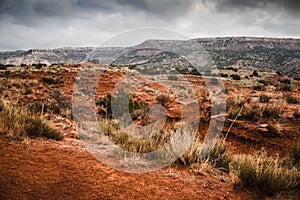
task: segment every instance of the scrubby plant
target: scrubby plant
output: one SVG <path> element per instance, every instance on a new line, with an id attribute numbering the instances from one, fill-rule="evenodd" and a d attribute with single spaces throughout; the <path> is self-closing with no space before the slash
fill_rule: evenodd
<path id="1" fill-rule="evenodd" d="M 201 143 L 196 141 L 195 140 L 189 149 L 189 150 L 180 157 L 178 158 L 177 162 L 183 165 L 187 166 L 191 166 L 192 169 L 194 173 L 199 174 L 203 171 L 203 167 L 206 167 L 218 169 L 227 172 L 229 172 L 229 166 L 232 160 L 232 157 L 228 150 L 224 142 L 219 141 L 207 152 L 205 154 L 204 150 L 201 150 Z"/>
<path id="2" fill-rule="evenodd" d="M 279 86 L 279 89 L 282 91 L 292 91 L 292 87 L 289 85 L 283 84 Z"/>
<path id="3" fill-rule="evenodd" d="M 276 119 L 280 118 L 281 112 L 282 114 L 282 109 L 278 106 L 270 106 L 268 105 L 263 108 L 262 109 L 262 116 L 266 119 Z"/>
<path id="4" fill-rule="evenodd" d="M 65 114 L 63 113 L 67 110 L 71 110 L 71 101 L 67 98 L 61 94 L 59 90 L 54 90 L 49 96 L 51 101 L 47 106 L 47 108 L 54 112 L 56 114 Z"/>
<path id="5" fill-rule="evenodd" d="M 156 99 L 157 103 L 162 104 L 160 105 L 165 105 L 169 100 L 169 95 L 165 94 L 161 94 L 157 96 Z"/>
<path id="6" fill-rule="evenodd" d="M 245 155 L 235 157 L 234 161 L 232 165 L 234 170 L 235 169 L 239 179 L 235 184 L 249 189 L 259 193 L 262 195 L 273 195 L 281 191 L 293 189 L 299 185 L 300 176 L 299 171 L 295 168 L 289 168 L 285 167 L 278 157 L 274 158 L 268 157 L 265 152 L 260 152 L 257 156 Z"/>
<path id="7" fill-rule="evenodd" d="M 237 74 L 233 74 L 229 76 L 234 80 L 241 80 L 241 77 Z"/>
<path id="8" fill-rule="evenodd" d="M 268 103 L 270 99 L 270 97 L 268 95 L 262 94 L 259 96 L 260 102 L 264 103 Z"/>
<path id="9" fill-rule="evenodd" d="M 300 118 L 300 112 L 299 111 L 295 111 L 293 114 L 293 115 L 296 119 Z"/>
<path id="10" fill-rule="evenodd" d="M 300 163 L 300 146 L 294 146 L 291 150 L 291 158 L 293 162 L 297 165 L 299 165 Z"/>
<path id="11" fill-rule="evenodd" d="M 260 85 L 255 85 L 257 86 L 253 86 L 252 89 L 255 90 L 260 91 L 264 91 L 265 89 L 265 87 Z"/>
<path id="12" fill-rule="evenodd" d="M 50 77 L 44 77 L 40 79 L 41 82 L 49 85 L 56 84 L 58 83 L 56 80 Z"/>
<path id="13" fill-rule="evenodd" d="M 254 70 L 252 74 L 254 76 L 259 76 L 257 70 Z"/>
<path id="14" fill-rule="evenodd" d="M 298 104 L 299 102 L 299 100 L 295 97 L 291 95 L 288 95 L 286 98 L 287 103 L 292 104 Z"/>
<path id="15" fill-rule="evenodd" d="M 30 112 L 24 107 L 20 107 L 16 105 L 11 104 L 7 102 L 2 101 L 0 107 L 1 107 L 0 116 L 0 131 L 7 133 L 8 136 L 14 139 L 21 140 L 26 136 L 31 137 L 39 137 L 43 136 L 52 139 L 56 140 L 60 140 L 63 138 L 62 134 L 58 131 L 52 128 L 42 117 L 34 115 Z"/>
<path id="16" fill-rule="evenodd" d="M 115 95 L 107 94 L 106 96 L 98 98 L 95 103 L 100 109 L 99 113 L 108 117 L 111 118 L 113 113 L 112 106 L 112 102 L 114 102 L 114 105 L 119 107 L 113 109 L 115 110 L 113 111 L 119 112 L 113 114 L 119 116 L 129 112 L 130 116 L 134 120 L 143 115 L 145 115 L 145 113 L 148 109 L 148 103 L 144 101 L 137 101 L 130 98 L 129 94 L 124 91 L 125 90 L 120 91 Z M 128 108 L 129 110 L 128 111 L 124 110 L 124 109 Z M 126 105 L 127 103 L 127 99 L 128 101 L 128 105 Z"/>
<path id="17" fill-rule="evenodd" d="M 291 82 L 289 79 L 284 79 L 280 81 L 281 83 L 289 85 Z"/>

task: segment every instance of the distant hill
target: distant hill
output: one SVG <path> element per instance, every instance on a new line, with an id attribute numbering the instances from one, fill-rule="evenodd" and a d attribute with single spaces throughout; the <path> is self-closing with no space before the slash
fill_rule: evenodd
<path id="1" fill-rule="evenodd" d="M 168 68 L 174 68 L 182 72 L 191 72 L 191 67 L 195 67 L 199 70 L 205 70 L 213 68 L 220 68 L 233 67 L 241 69 L 255 69 L 263 71 L 279 71 L 285 75 L 300 76 L 300 39 L 261 38 L 245 37 L 221 37 L 219 38 L 201 38 L 184 41 L 180 40 L 148 40 L 136 46 L 123 48 L 124 47 L 101 47 L 97 48 L 89 47 L 49 49 L 33 49 L 26 51 L 20 51 L 0 52 L 0 63 L 5 65 L 10 64 L 15 65 L 39 63 L 51 64 L 56 63 L 74 63 L 83 62 L 88 60 L 102 64 L 122 65 L 131 66 L 144 69 L 152 65 Z"/>

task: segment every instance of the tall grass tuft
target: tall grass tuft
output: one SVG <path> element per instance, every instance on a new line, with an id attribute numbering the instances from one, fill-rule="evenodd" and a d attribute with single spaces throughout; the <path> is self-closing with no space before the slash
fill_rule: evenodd
<path id="1" fill-rule="evenodd" d="M 280 191 L 289 190 L 299 186 L 300 174 L 297 168 L 289 168 L 285 167 L 278 157 L 274 158 L 268 157 L 265 152 L 259 152 L 261 153 L 255 156 L 247 155 L 242 155 L 235 157 L 234 161 L 232 165 L 236 170 L 238 175 L 239 181 L 235 184 L 247 188 L 258 192 L 262 195 L 274 195 Z"/>
<path id="2" fill-rule="evenodd" d="M 0 132 L 8 133 L 7 134 L 11 139 L 23 140 L 26 136 L 31 137 L 39 137 L 43 136 L 52 139 L 56 140 L 60 140 L 63 138 L 62 134 L 58 131 L 54 129 L 40 116 L 36 116 L 27 110 L 26 108 L 3 101 L 0 101 Z"/>

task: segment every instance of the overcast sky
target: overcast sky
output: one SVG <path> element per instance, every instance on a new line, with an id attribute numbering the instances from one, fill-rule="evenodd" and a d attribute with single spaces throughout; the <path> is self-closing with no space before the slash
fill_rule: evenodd
<path id="1" fill-rule="evenodd" d="M 246 36 L 287 37 L 300 38 L 300 0 L 0 0 L 0 50 L 9 50 L 39 48 L 54 48 L 70 46 L 98 46 L 104 41 L 117 34 L 139 28 L 146 27 L 156 27 L 176 31 L 190 38 L 224 36 Z"/>

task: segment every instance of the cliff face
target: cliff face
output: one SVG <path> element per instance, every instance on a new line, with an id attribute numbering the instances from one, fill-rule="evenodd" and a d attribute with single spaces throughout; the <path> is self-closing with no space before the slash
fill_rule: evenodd
<path id="1" fill-rule="evenodd" d="M 189 68 L 191 65 L 202 68 L 212 68 L 216 67 L 221 68 L 232 66 L 244 69 L 255 69 L 263 71 L 279 71 L 288 75 L 300 74 L 300 39 L 257 38 L 245 37 L 225 37 L 223 38 L 208 38 L 194 39 L 186 41 L 164 40 L 148 40 L 134 47 L 120 48 L 109 47 L 97 48 L 88 47 L 70 48 L 48 49 L 33 49 L 26 51 L 22 51 L 0 52 L 0 63 L 17 65 L 24 64 L 29 65 L 35 63 L 43 63 L 47 64 L 60 63 L 77 63 L 92 60 L 101 64 L 127 65 L 148 66 L 154 63 L 166 67 L 170 66 L 175 67 L 180 64 Z M 201 48 L 201 54 L 206 54 L 199 59 L 199 48 Z M 201 60 L 210 60 L 207 62 L 201 62 Z"/>

